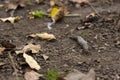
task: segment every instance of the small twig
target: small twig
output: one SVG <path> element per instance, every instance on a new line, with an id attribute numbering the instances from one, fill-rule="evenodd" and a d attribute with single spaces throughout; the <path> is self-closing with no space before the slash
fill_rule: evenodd
<path id="1" fill-rule="evenodd" d="M 14 70 L 14 75 L 15 73 L 16 80 L 20 80 L 19 79 L 17 72 L 18 71 L 15 66 L 15 63 L 10 52 L 8 52 L 10 60 L 11 60 L 12 66 Z"/>
<path id="2" fill-rule="evenodd" d="M 80 17 L 82 15 L 78 14 L 67 14 L 63 16 L 67 17 Z"/>

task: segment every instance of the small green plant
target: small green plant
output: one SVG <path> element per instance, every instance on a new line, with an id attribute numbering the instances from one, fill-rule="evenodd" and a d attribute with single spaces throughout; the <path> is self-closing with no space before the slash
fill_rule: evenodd
<path id="1" fill-rule="evenodd" d="M 40 11 L 36 10 L 37 11 L 31 11 L 31 14 L 35 17 L 39 18 L 43 18 L 43 16 L 48 15 L 47 13 L 41 10 Z"/>
<path id="2" fill-rule="evenodd" d="M 59 73 L 56 71 L 54 71 L 50 69 L 48 69 L 47 72 L 46 76 L 46 80 L 57 80 L 58 76 L 59 78 Z"/>

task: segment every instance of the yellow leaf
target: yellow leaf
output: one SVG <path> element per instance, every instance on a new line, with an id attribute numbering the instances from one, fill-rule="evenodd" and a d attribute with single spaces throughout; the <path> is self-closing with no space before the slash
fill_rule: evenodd
<path id="1" fill-rule="evenodd" d="M 64 7 L 54 7 L 51 11 L 50 15 L 54 23 L 55 20 L 55 22 L 59 20 L 64 17 L 65 9 Z"/>
<path id="2" fill-rule="evenodd" d="M 58 7 L 54 7 L 52 10 L 50 15 L 52 19 L 53 18 L 54 19 L 56 15 L 57 15 L 60 10 Z"/>

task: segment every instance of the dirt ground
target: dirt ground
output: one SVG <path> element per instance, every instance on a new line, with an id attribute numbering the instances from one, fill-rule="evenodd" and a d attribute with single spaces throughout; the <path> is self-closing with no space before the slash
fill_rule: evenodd
<path id="1" fill-rule="evenodd" d="M 96 80 L 120 80 L 120 8 L 120 0 L 113 0 L 113 2 L 106 1 L 102 0 L 92 0 L 92 2 L 91 3 L 100 15 L 101 16 L 96 19 L 90 22 L 93 24 L 89 27 L 81 30 L 78 29 L 83 26 L 83 22 L 85 19 L 85 17 L 94 11 L 88 6 L 77 8 L 76 9 L 75 4 L 74 4 L 66 0 L 65 1 L 63 0 L 64 4 L 68 7 L 69 12 L 74 13 L 80 13 L 82 17 L 66 17 L 52 26 L 52 30 L 47 29 L 47 23 L 51 21 L 51 19 L 47 17 L 45 17 L 41 19 L 35 18 L 37 19 L 29 19 L 28 16 L 28 12 L 31 10 L 41 10 L 47 11 L 50 7 L 49 3 L 47 2 L 50 0 L 45 0 L 42 4 L 38 4 L 34 3 L 33 4 L 22 9 L 16 10 L 15 15 L 22 16 L 24 17 L 14 24 L 1 22 L 0 23 L 0 41 L 7 40 L 9 40 L 18 47 L 22 47 L 26 44 L 30 42 L 37 44 L 40 44 L 42 47 L 42 51 L 40 51 L 40 54 L 37 54 L 31 55 L 35 58 L 42 68 L 42 69 L 37 72 L 42 73 L 44 74 L 48 68 L 52 68 L 56 67 L 60 72 L 64 72 L 69 70 L 76 69 L 85 73 L 89 71 L 89 69 L 94 68 L 96 73 Z M 11 65 L 11 62 L 8 56 L 8 52 L 7 51 L 3 53 L 5 54 L 4 55 L 0 55 L 0 63 L 4 62 L 5 64 L 4 66 L 0 66 L 0 80 L 14 80 L 13 73 L 14 71 Z M 40 32 L 46 32 L 54 34 L 56 36 L 57 40 L 53 42 L 36 39 L 34 39 L 26 37 L 27 36 L 34 33 L 38 33 Z M 88 55 L 82 53 L 82 49 L 80 45 L 76 42 L 73 40 L 69 38 L 72 36 L 76 36 L 78 35 L 82 36 L 88 43 L 90 48 L 89 52 L 91 53 Z M 23 60 L 20 55 L 16 55 L 13 51 L 12 55 L 14 60 L 17 65 L 18 72 L 20 79 L 20 80 L 24 80 L 23 77 L 25 70 L 26 65 L 23 65 L 20 63 L 22 59 Z M 4 9 L 0 9 L 0 17 L 8 17 L 9 15 Z M 41 54 L 45 54 L 49 56 L 49 58 L 46 62 L 41 56 Z M 0 0 L 0 3 L 3 3 L 4 0 Z"/>

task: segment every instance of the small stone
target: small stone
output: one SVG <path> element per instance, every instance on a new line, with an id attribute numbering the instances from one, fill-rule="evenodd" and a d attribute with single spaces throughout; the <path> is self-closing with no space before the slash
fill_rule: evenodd
<path id="1" fill-rule="evenodd" d="M 75 6 L 76 8 L 80 8 L 80 4 L 76 4 Z"/>
<path id="2" fill-rule="evenodd" d="M 69 24 L 66 24 L 66 27 L 69 27 Z"/>
<path id="3" fill-rule="evenodd" d="M 63 67 L 68 67 L 68 65 L 66 64 L 64 64 Z"/>

